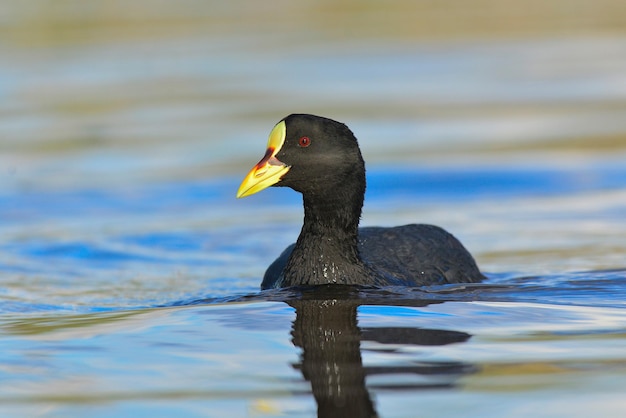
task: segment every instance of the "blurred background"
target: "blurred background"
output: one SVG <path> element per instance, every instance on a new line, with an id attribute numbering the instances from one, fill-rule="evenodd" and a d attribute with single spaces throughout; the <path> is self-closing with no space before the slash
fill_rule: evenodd
<path id="1" fill-rule="evenodd" d="M 31 292 L 61 273 L 61 283 L 76 283 L 73 277 L 97 277 L 92 266 L 99 265 L 104 285 L 119 279 L 123 294 L 135 294 L 129 278 L 137 278 L 142 295 L 153 285 L 158 296 L 170 300 L 172 287 L 183 286 L 190 292 L 218 288 L 218 277 L 246 278 L 245 289 L 254 289 L 268 262 L 297 236 L 302 217 L 298 195 L 286 190 L 274 190 L 240 201 L 233 198 L 242 176 L 262 157 L 268 133 L 278 120 L 293 112 L 315 113 L 347 123 L 358 137 L 368 166 L 369 187 L 362 224 L 434 223 L 450 229 L 470 248 L 486 271 L 538 273 L 623 267 L 626 174 L 626 4 L 623 0 L 539 1 L 474 0 L 470 1 L 275 1 L 270 4 L 252 1 L 142 1 L 4 0 L 0 13 L 0 226 L 5 238 L 0 261 L 19 289 L 32 279 Z M 231 279 L 222 284 L 226 294 L 234 287 Z M 170 269 L 153 261 L 173 259 Z"/>
<path id="2" fill-rule="evenodd" d="M 359 326 L 369 329 L 451 332 L 472 337 L 468 343 L 439 346 L 421 342 L 386 345 L 387 339 L 362 342 L 363 364 L 377 372 L 366 381 L 381 416 L 402 417 L 418 409 L 423 416 L 529 416 L 620 416 L 624 411 L 626 219 L 626 0 L 344 0 L 322 1 L 182 0 L 2 0 L 0 7 L 0 332 L 1 342 L 0 415 L 33 417 L 314 416 L 316 408 L 298 346 L 293 309 L 257 293 L 265 267 L 298 235 L 303 217 L 299 195 L 277 187 L 239 201 L 234 197 L 242 177 L 264 154 L 268 133 L 278 120 L 294 112 L 314 113 L 347 123 L 359 140 L 369 173 L 362 225 L 393 225 L 418 222 L 441 225 L 461 240 L 491 279 L 487 286 L 400 291 L 389 294 L 420 302 L 417 307 L 359 306 Z M 471 300 L 425 306 L 420 300 Z M 383 376 L 385 369 L 405 373 Z"/>
<path id="3" fill-rule="evenodd" d="M 317 113 L 346 122 L 356 133 L 369 164 L 405 162 L 413 164 L 500 163 L 504 160 L 545 161 L 561 165 L 601 156 L 623 157 L 626 150 L 626 5 L 621 0 L 539 1 L 474 0 L 470 1 L 276 1 L 269 5 L 251 1 L 111 1 L 33 0 L 28 2 L 5 0 L 0 11 L 0 185 L 3 190 L 33 188 L 113 187 L 131 182 L 201 179 L 217 175 L 240 174 L 262 155 L 267 133 L 278 119 L 292 112 Z"/>

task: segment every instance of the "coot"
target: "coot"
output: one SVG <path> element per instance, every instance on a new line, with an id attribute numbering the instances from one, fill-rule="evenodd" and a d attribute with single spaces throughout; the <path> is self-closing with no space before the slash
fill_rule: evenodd
<path id="1" fill-rule="evenodd" d="M 288 247 L 268 268 L 261 285 L 262 289 L 309 285 L 325 285 L 332 284 L 386 286 L 418 286 L 451 283 L 476 283 L 485 279 L 472 256 L 454 236 L 437 226 L 416 224 L 393 227 L 358 227 L 363 203 L 366 184 L 364 163 L 355 136 L 345 124 L 326 118 L 307 114 L 292 114 L 280 121 L 271 131 L 265 155 L 245 177 L 237 193 L 238 198 L 251 195 L 271 186 L 289 187 L 303 195 L 304 223 L 296 243 Z"/>

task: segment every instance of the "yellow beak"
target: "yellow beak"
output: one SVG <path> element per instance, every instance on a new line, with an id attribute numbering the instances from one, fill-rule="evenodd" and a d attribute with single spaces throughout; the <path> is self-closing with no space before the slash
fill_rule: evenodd
<path id="1" fill-rule="evenodd" d="M 290 167 L 281 162 L 275 157 L 281 149 L 284 143 L 286 134 L 286 129 L 285 122 L 281 120 L 273 129 L 270 134 L 265 155 L 250 171 L 243 180 L 237 192 L 237 198 L 245 197 L 256 193 L 279 182 L 284 175 L 289 171 Z"/>

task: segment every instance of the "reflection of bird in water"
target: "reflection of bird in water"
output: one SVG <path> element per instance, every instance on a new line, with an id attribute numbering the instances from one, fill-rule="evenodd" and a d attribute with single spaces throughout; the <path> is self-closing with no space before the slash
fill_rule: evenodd
<path id="1" fill-rule="evenodd" d="M 430 225 L 408 225 L 391 228 L 358 228 L 365 191 L 365 167 L 356 139 L 347 126 L 333 120 L 311 115 L 290 115 L 278 123 L 271 132 L 265 157 L 247 174 L 239 189 L 237 197 L 248 196 L 273 185 L 289 187 L 303 194 L 305 218 L 301 233 L 296 243 L 285 250 L 266 272 L 261 287 L 265 289 L 291 286 L 328 284 L 397 285 L 416 286 L 434 284 L 479 282 L 484 279 L 471 255 L 455 237 L 438 227 Z"/>
<path id="2" fill-rule="evenodd" d="M 353 302 L 330 300 L 315 301 L 307 300 L 288 302 L 296 311 L 297 316 L 293 326 L 293 344 L 302 348 L 301 363 L 299 367 L 305 379 L 311 382 L 313 392 L 318 408 L 318 417 L 376 417 L 373 403 L 365 385 L 365 372 L 363 368 L 360 349 L 360 339 L 356 314 L 357 304 Z"/>
<path id="3" fill-rule="evenodd" d="M 471 337 L 465 332 L 412 328 L 373 328 L 359 329 L 357 318 L 357 307 L 366 301 L 355 299 L 327 299 L 331 294 L 340 298 L 345 289 L 342 285 L 329 290 L 321 286 L 322 294 L 314 291 L 300 299 L 286 302 L 296 310 L 296 317 L 292 329 L 293 343 L 302 349 L 301 362 L 293 366 L 302 371 L 304 378 L 311 383 L 312 391 L 318 406 L 318 417 L 377 417 L 376 410 L 366 384 L 366 377 L 372 376 L 409 374 L 413 375 L 443 377 L 436 380 L 436 384 L 421 381 L 413 385 L 404 384 L 400 386 L 393 384 L 385 387 L 389 389 L 419 389 L 437 387 L 451 387 L 458 376 L 472 372 L 474 368 L 470 365 L 456 362 L 438 363 L 421 363 L 417 365 L 383 366 L 370 366 L 364 367 L 361 355 L 361 340 L 375 341 L 383 345 L 392 343 L 395 348 L 399 345 L 441 345 L 464 342 Z"/>

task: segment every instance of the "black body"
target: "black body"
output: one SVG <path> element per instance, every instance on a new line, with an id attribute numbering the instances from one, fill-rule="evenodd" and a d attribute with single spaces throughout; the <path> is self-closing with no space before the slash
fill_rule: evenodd
<path id="1" fill-rule="evenodd" d="M 296 243 L 288 247 L 268 268 L 261 285 L 262 289 L 304 285 L 341 284 L 384 286 L 420 286 L 434 284 L 479 282 L 484 279 L 471 255 L 456 238 L 439 227 L 428 225 L 408 225 L 390 228 L 371 227 L 358 229 L 365 190 L 365 167 L 356 139 L 347 126 L 333 120 L 311 115 L 295 114 L 284 118 L 286 129 L 285 140 L 275 158 L 291 168 L 275 186 L 289 187 L 303 194 L 304 212 L 304 224 Z M 307 137 L 306 146 L 302 146 L 301 137 Z"/>

